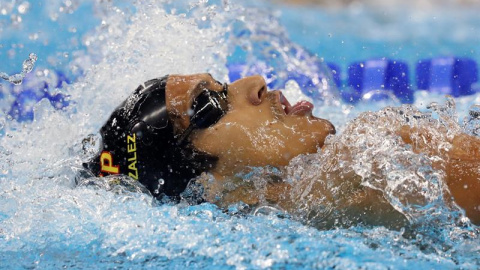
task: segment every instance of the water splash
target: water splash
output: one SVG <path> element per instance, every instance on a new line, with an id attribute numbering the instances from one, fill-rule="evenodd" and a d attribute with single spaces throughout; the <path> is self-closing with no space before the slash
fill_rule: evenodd
<path id="1" fill-rule="evenodd" d="M 465 118 L 464 123 L 464 127 L 463 127 L 466 133 L 475 136 L 480 136 L 480 105 L 472 105 L 469 110 L 468 116 L 466 117 Z"/>
<path id="2" fill-rule="evenodd" d="M 326 144 L 318 154 L 302 155 L 293 159 L 285 171 L 280 172 L 265 168 L 256 168 L 239 176 L 243 181 L 237 184 L 243 188 L 250 186 L 258 193 L 265 195 L 265 187 L 272 176 L 293 185 L 289 200 L 294 202 L 294 216 L 299 220 L 320 228 L 326 228 L 350 226 L 361 223 L 382 225 L 394 228 L 423 226 L 431 228 L 441 226 L 453 230 L 460 226 L 470 226 L 461 209 L 456 206 L 447 191 L 444 172 L 438 168 L 447 158 L 444 154 L 452 148 L 452 139 L 463 131 L 456 119 L 455 102 L 448 97 L 445 104 L 432 103 L 429 107 L 432 111 L 422 112 L 413 106 L 388 107 L 376 112 L 366 112 L 349 122 L 341 134 L 327 138 Z M 402 131 L 408 129 L 409 138 L 421 140 L 426 136 L 435 143 L 417 144 L 416 149 L 404 142 Z M 260 204 L 268 204 L 268 200 L 260 196 Z M 372 205 L 369 209 L 358 208 L 361 204 Z"/>
<path id="3" fill-rule="evenodd" d="M 347 126 L 345 134 L 329 141 L 333 145 L 355 145 L 354 153 L 359 159 L 336 164 L 324 162 L 329 154 L 334 154 L 334 146 L 319 154 L 299 157 L 290 164 L 287 176 L 292 182 L 301 178 L 310 180 L 312 188 L 333 188 L 329 207 L 313 209 L 300 208 L 299 216 L 310 211 L 315 222 L 335 213 L 335 205 L 348 186 L 334 185 L 318 177 L 318 172 L 331 167 L 354 170 L 363 176 L 359 182 L 376 190 L 385 190 L 384 200 L 390 200 L 400 210 L 410 214 L 412 221 L 422 224 L 422 217 L 440 215 L 439 223 L 426 219 L 427 229 L 415 238 L 405 238 L 402 233 L 379 227 L 372 228 L 354 227 L 350 229 L 318 230 L 281 216 L 273 208 L 259 208 L 256 215 L 231 215 L 211 204 L 193 206 L 179 205 L 154 205 L 151 197 L 136 188 L 109 192 L 104 189 L 116 190 L 109 182 L 101 188 L 85 184 L 74 188 L 78 170 L 84 158 L 93 154 L 98 148 L 98 130 L 113 110 L 140 82 L 169 73 L 211 72 L 220 79 L 226 79 L 225 63 L 229 53 L 228 25 L 241 13 L 241 7 L 198 1 L 201 8 L 189 7 L 172 12 L 156 1 L 136 2 L 136 12 L 130 13 L 114 5 L 113 1 L 108 1 L 102 24 L 84 39 L 90 41 L 89 53 L 100 56 L 91 65 L 85 64 L 85 77 L 62 90 L 70 92 L 75 105 L 60 111 L 53 109 L 46 100 L 35 105 L 35 120 L 30 124 L 16 123 L 2 114 L 0 142 L 0 261 L 9 263 L 11 268 L 90 268 L 94 261 L 99 268 L 160 268 L 209 267 L 247 269 L 252 268 L 287 268 L 291 267 L 316 268 L 383 268 L 387 265 L 405 270 L 413 263 L 424 268 L 478 268 L 478 240 L 461 237 L 470 228 L 444 216 L 458 211 L 446 206 L 438 212 L 429 212 L 434 204 L 443 205 L 438 199 L 441 177 L 431 172 L 429 160 L 395 144 L 398 138 L 388 132 L 388 124 L 420 120 L 437 126 L 439 122 L 414 110 L 404 109 L 406 113 L 383 111 L 378 114 L 367 114 Z M 420 191 L 414 202 L 421 202 L 426 210 L 399 196 L 405 192 L 394 174 L 387 174 L 390 167 L 403 176 L 419 169 L 418 181 L 404 182 L 410 187 Z M 361 131 L 362 120 L 376 120 L 362 129 L 373 138 L 359 141 L 353 134 L 355 130 Z M 375 168 L 375 161 L 382 161 L 379 171 L 393 180 L 383 180 L 368 168 Z M 455 236 L 448 252 L 442 252 L 445 235 Z M 424 192 L 421 186 L 431 176 L 434 193 Z M 409 166 L 404 173 L 399 161 L 404 151 Z M 269 23 L 263 19 L 252 16 L 249 25 Z M 386 160 L 387 150 L 397 154 L 394 159 Z M 374 132 L 375 123 L 384 128 L 379 135 Z M 382 121 L 382 112 L 394 118 L 386 122 Z M 433 246 L 439 250 L 425 252 L 425 247 Z M 227 13 L 237 7 L 238 13 Z M 255 175 L 256 179 L 262 179 L 262 173 Z M 234 211 L 242 212 L 241 204 Z M 446 225 L 445 220 L 452 220 L 452 224 Z M 270 175 L 279 173 L 269 170 Z"/>
<path id="4" fill-rule="evenodd" d="M 54 0 L 49 2 L 49 4 L 47 8 L 49 15 L 49 16 L 52 21 L 57 21 L 59 18 L 60 14 L 71 14 L 79 7 L 80 3 L 80 1 L 76 0 Z"/>
<path id="5" fill-rule="evenodd" d="M 257 168 L 238 177 L 244 181 L 235 188 L 242 185 L 264 195 L 259 198 L 261 206 L 272 207 L 265 197 L 265 187 L 273 175 L 291 185 L 290 200 L 293 204 L 290 208 L 290 213 L 294 219 L 321 229 L 356 226 L 360 224 L 379 225 L 400 230 L 400 234 L 407 239 L 415 239 L 413 243 L 423 248 L 425 252 L 440 254 L 447 257 L 458 256 L 458 249 L 479 248 L 475 243 L 480 235 L 477 227 L 471 224 L 462 209 L 457 206 L 448 191 L 445 174 L 439 169 L 447 158 L 444 154 L 452 148 L 452 139 L 464 131 L 456 120 L 455 101 L 447 96 L 445 104 L 433 103 L 429 105 L 430 111 L 422 112 L 413 106 L 388 107 L 376 112 L 366 112 L 349 122 L 341 134 L 328 138 L 325 145 L 319 153 L 311 155 L 302 155 L 293 159 L 284 171 L 279 172 L 266 168 Z M 430 144 L 417 144 L 417 150 L 404 142 L 400 131 L 408 127 L 410 138 L 417 138 L 421 140 L 426 136 L 434 142 Z M 478 264 L 479 260 L 470 256 L 462 259 Z M 473 111 L 470 116 L 477 117 Z"/>
<path id="6" fill-rule="evenodd" d="M 286 30 L 280 23 L 277 15 L 262 9 L 250 9 L 240 8 L 236 9 L 230 5 L 229 13 L 237 14 L 235 19 L 228 26 L 231 30 L 229 36 L 230 56 L 231 62 L 244 62 L 245 66 L 241 72 L 241 76 L 260 74 L 266 79 L 267 84 L 270 89 L 285 89 L 292 80 L 296 81 L 305 92 L 318 103 L 338 106 L 340 99 L 330 70 L 323 61 L 289 39 Z M 259 21 L 258 18 L 266 18 Z"/>
<path id="7" fill-rule="evenodd" d="M 418 234 L 417 244 L 426 246 L 427 251 L 452 256 L 459 247 L 458 239 L 470 239 L 460 245 L 469 246 L 478 239 L 479 231 L 465 216 L 464 212 L 454 202 L 446 187 L 445 176 L 438 167 L 446 158 L 443 154 L 452 147 L 452 138 L 462 132 L 460 125 L 455 120 L 455 108 L 453 100 L 448 99 L 444 105 L 436 104 L 429 106 L 438 116 L 434 118 L 431 112 L 421 112 L 411 105 L 394 108 L 386 108 L 377 112 L 367 112 L 362 114 L 353 121 L 349 122 L 343 133 L 338 136 L 329 138 L 321 152 L 312 156 L 299 156 L 290 163 L 287 176 L 295 185 L 292 195 L 294 201 L 299 201 L 297 217 L 319 227 L 346 226 L 363 222 L 391 227 L 400 226 L 408 229 L 403 236 L 409 238 Z M 404 143 L 398 131 L 403 127 L 412 128 L 410 136 L 421 138 L 423 132 L 436 143 L 424 145 L 414 151 L 410 145 Z M 370 208 L 355 209 L 358 199 L 359 189 L 367 192 Z M 389 207 L 404 216 L 408 221 L 390 212 Z M 324 197 L 311 196 L 318 191 L 324 192 Z M 394 223 L 387 223 L 390 218 Z M 423 131 L 413 131 L 417 128 Z"/>
<path id="8" fill-rule="evenodd" d="M 35 63 L 37 60 L 37 55 L 33 53 L 29 53 L 29 58 L 24 61 L 22 67 L 22 72 L 18 74 L 10 75 L 7 74 L 3 72 L 0 72 L 0 78 L 1 78 L 15 85 L 20 85 L 27 74 L 31 72 L 33 70 Z"/>

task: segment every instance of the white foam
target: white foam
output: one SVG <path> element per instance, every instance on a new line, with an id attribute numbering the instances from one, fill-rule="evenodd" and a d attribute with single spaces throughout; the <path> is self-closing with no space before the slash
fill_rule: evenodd
<path id="1" fill-rule="evenodd" d="M 379 228 L 373 231 L 342 231 L 322 232 L 276 216 L 252 216 L 239 218 L 228 215 L 210 204 L 192 207 L 164 205 L 156 206 L 150 197 L 142 193 L 116 193 L 90 187 L 74 187 L 74 181 L 83 158 L 82 140 L 91 134 L 98 142 L 98 130 L 113 111 L 141 82 L 170 73 L 210 72 L 219 80 L 226 80 L 226 60 L 230 49 L 225 36 L 244 10 L 232 4 L 206 4 L 204 0 L 172 14 L 155 1 L 141 1 L 135 5 L 136 11 L 133 15 L 113 6 L 101 10 L 103 23 L 87 37 L 89 50 L 88 59 L 96 64 L 91 66 L 80 60 L 86 73 L 83 78 L 62 90 L 71 95 L 71 105 L 63 110 L 56 110 L 45 100 L 35 105 L 35 119 L 33 123 L 17 123 L 2 115 L 0 142 L 0 235 L 1 259 L 17 254 L 12 264 L 19 267 L 59 267 L 64 266 L 81 267 L 97 261 L 98 267 L 113 268 L 118 266 L 118 261 L 127 268 L 158 262 L 157 266 L 182 265 L 219 266 L 242 268 L 268 267 L 287 262 L 293 262 L 307 267 L 349 267 L 364 266 L 381 255 L 382 263 L 394 262 L 405 266 L 405 257 L 414 257 L 430 266 L 454 264 L 447 257 L 434 253 L 427 256 L 407 240 L 399 240 L 399 247 L 383 245 L 399 234 Z M 418 203 L 422 206 L 437 202 L 440 176 L 429 170 L 430 161 L 394 144 L 398 138 L 373 131 L 379 125 L 389 125 L 378 121 L 366 127 L 360 127 L 354 123 L 346 127 L 347 133 L 329 141 L 344 144 L 351 143 L 356 159 L 347 165 L 363 177 L 361 184 L 384 190 L 387 198 L 399 209 L 415 220 L 424 212 L 416 206 L 401 200 L 404 190 L 398 190 L 400 183 L 387 181 L 398 173 L 406 177 L 420 169 L 425 169 L 425 174 L 405 183 L 419 191 Z M 290 164 L 291 177 L 298 175 L 312 183 L 319 180 L 316 175 L 327 157 L 325 152 L 313 155 L 300 157 Z M 356 113 L 336 113 L 346 108 L 329 108 L 321 107 L 328 119 L 335 117 L 343 126 Z M 269 23 L 251 9 L 242 20 L 263 26 Z M 393 147 L 394 153 L 410 159 L 411 167 L 402 170 L 394 158 L 387 159 Z M 380 160 L 383 167 L 385 178 L 375 178 L 370 169 Z M 358 127 L 372 135 L 362 142 L 352 130 Z M 369 241 L 381 243 L 374 250 L 366 245 Z M 347 256 L 339 256 L 339 250 L 347 250 Z M 279 23 L 273 18 L 268 18 L 273 26 Z M 304 62 L 292 58 L 302 67 Z M 364 149 L 364 144 L 371 144 L 370 149 Z M 429 191 L 424 193 L 423 184 Z M 305 252 L 306 247 L 314 251 Z"/>

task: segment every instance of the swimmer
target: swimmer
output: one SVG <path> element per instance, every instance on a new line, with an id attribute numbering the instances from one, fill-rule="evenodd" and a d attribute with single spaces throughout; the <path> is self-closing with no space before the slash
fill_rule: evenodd
<path id="1" fill-rule="evenodd" d="M 187 186 L 201 187 L 202 193 L 198 202 L 208 201 L 222 207 L 241 202 L 254 206 L 265 202 L 295 215 L 306 204 L 318 204 L 305 214 L 307 219 L 315 219 L 316 212 L 321 212 L 322 206 L 341 209 L 340 214 L 324 224 L 337 224 L 339 219 L 346 218 L 349 224 L 362 223 L 400 228 L 409 221 L 385 199 L 381 191 L 361 184 L 362 177 L 349 167 L 340 165 L 354 158 L 352 149 L 346 144 L 327 143 L 336 132 L 334 126 L 327 120 L 312 116 L 313 105 L 305 100 L 292 106 L 280 91 L 268 91 L 264 79 L 260 76 L 245 77 L 230 84 L 222 84 L 207 74 L 191 75 L 171 75 L 148 81 L 138 87 L 113 113 L 101 130 L 103 148 L 97 157 L 84 165 L 97 176 L 124 174 L 139 181 L 157 198 L 168 198 L 179 201 Z M 414 152 L 441 158 L 431 165 L 444 174 L 449 191 L 458 205 L 463 208 L 473 223 L 480 224 L 480 139 L 464 134 L 457 134 L 451 138 L 446 135 L 448 131 L 441 127 L 433 129 L 411 127 L 398 122 L 377 129 L 398 138 L 400 144 L 409 144 Z M 318 181 L 305 181 L 294 184 L 274 175 L 261 186 L 261 193 L 255 183 L 246 183 L 238 176 L 252 168 L 275 168 L 281 171 L 296 157 L 303 154 L 313 154 L 320 151 L 326 158 L 323 168 L 318 169 Z M 369 121 L 368 114 L 361 116 L 350 125 L 350 133 L 363 137 L 362 126 Z M 442 140 L 450 145 L 449 152 L 437 146 Z M 377 116 L 378 121 L 389 122 L 388 117 Z M 405 200 L 416 200 L 414 194 Z M 372 167 L 372 173 L 382 174 Z"/>

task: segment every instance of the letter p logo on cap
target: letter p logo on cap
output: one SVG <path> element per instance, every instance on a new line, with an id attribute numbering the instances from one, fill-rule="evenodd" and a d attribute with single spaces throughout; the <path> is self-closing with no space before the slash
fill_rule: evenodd
<path id="1" fill-rule="evenodd" d="M 119 166 L 117 165 L 118 166 L 113 165 L 113 158 L 110 152 L 104 151 L 103 151 L 100 157 L 100 159 L 101 171 L 104 172 L 111 174 L 118 174 L 119 172 Z"/>

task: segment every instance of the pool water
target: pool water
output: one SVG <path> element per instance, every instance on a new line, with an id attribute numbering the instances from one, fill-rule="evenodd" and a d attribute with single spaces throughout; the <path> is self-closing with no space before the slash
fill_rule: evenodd
<path id="1" fill-rule="evenodd" d="M 36 1 L 0 1 L 0 62 L 0 72 L 14 74 L 22 71 L 22 63 L 33 52 L 39 58 L 21 85 L 1 84 L 0 121 L 0 269 L 40 268 L 134 268 L 283 269 L 310 268 L 345 269 L 410 269 L 413 265 L 421 269 L 478 269 L 480 246 L 478 227 L 471 224 L 461 209 L 442 196 L 442 176 L 434 171 L 429 160 L 402 147 L 389 145 L 395 138 L 374 134 L 368 139 L 376 153 L 359 153 L 362 163 L 351 163 L 358 171 L 368 175 L 372 162 L 393 153 L 399 153 L 413 162 L 410 168 L 399 168 L 393 159 L 382 160 L 400 176 L 420 172 L 408 185 L 411 189 L 427 184 L 418 206 L 400 200 L 405 193 L 391 188 L 389 181 L 365 182 L 382 186 L 390 202 L 410 219 L 412 226 L 397 231 L 378 226 L 355 226 L 326 229 L 299 216 L 290 216 L 268 205 L 253 210 L 242 204 L 231 205 L 226 211 L 208 203 L 192 206 L 185 204 L 160 204 L 147 194 L 117 187 L 97 187 L 77 184 L 81 164 L 98 150 L 100 128 L 113 110 L 140 82 L 169 73 L 210 72 L 218 80 L 229 81 L 229 64 L 242 62 L 248 66 L 248 72 L 261 72 L 272 86 L 285 85 L 289 99 L 309 98 L 316 104 L 315 115 L 332 120 L 341 135 L 332 140 L 341 144 L 352 139 L 348 131 L 350 122 L 362 112 L 379 110 L 386 105 L 400 105 L 398 100 L 363 101 L 354 105 L 342 102 L 329 70 L 321 59 L 337 63 L 343 70 L 353 61 L 382 57 L 405 59 L 411 66 L 419 59 L 446 55 L 467 56 L 480 62 L 477 50 L 479 22 L 474 7 L 436 6 L 421 10 L 409 2 L 374 8 L 360 4 L 343 9 L 301 8 L 268 3 L 217 1 L 143 1 L 132 4 L 127 1 L 93 1 L 53 0 L 46 4 Z M 437 94 L 417 91 L 414 103 L 422 112 L 404 109 L 407 117 L 435 120 L 457 132 L 475 130 L 476 119 L 468 119 L 468 113 L 479 100 L 478 94 L 451 100 Z M 288 167 L 291 176 L 300 171 L 313 180 L 324 156 L 319 153 L 295 159 Z M 34 92 L 27 103 L 21 103 L 21 110 L 31 109 L 31 114 L 11 114 L 12 107 L 26 88 Z M 312 81 L 308 87 L 287 78 L 291 73 L 308 77 Z M 264 176 L 261 167 L 253 177 L 260 179 Z M 437 106 L 425 109 L 431 101 L 439 102 Z M 61 101 L 52 103 L 55 96 Z"/>

